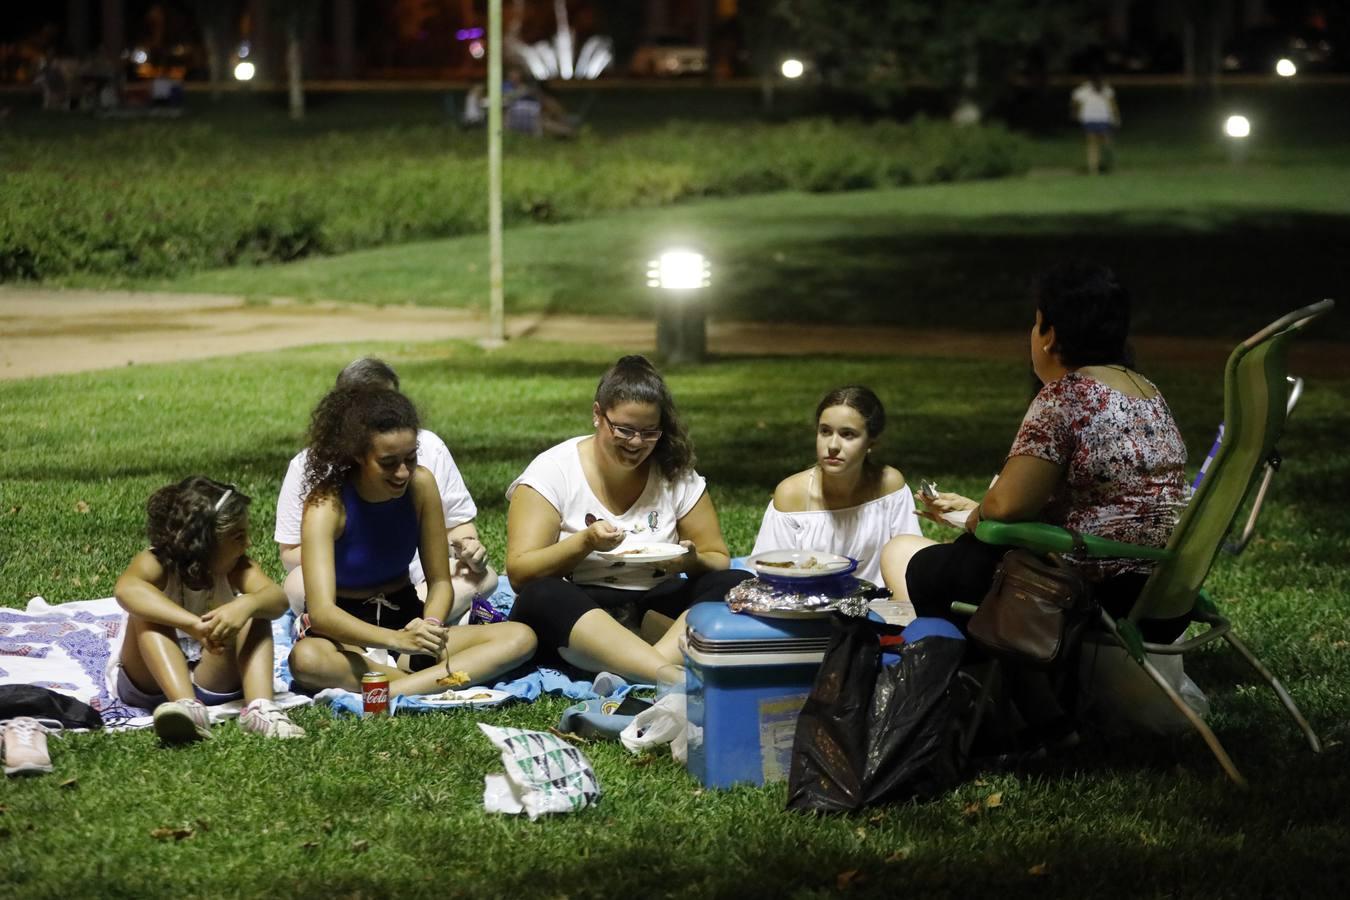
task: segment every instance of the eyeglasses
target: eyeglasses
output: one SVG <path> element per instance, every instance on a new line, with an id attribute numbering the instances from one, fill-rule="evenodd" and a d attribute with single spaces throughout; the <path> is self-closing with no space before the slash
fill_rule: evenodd
<path id="1" fill-rule="evenodd" d="M 627 426 L 614 424 L 605 414 L 601 412 L 600 417 L 606 424 L 617 439 L 627 442 L 638 438 L 642 443 L 654 443 L 660 440 L 664 430 L 660 428 L 640 430 Z"/>

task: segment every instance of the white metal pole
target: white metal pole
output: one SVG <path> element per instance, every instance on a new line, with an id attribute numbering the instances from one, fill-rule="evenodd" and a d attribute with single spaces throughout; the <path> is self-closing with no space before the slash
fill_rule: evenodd
<path id="1" fill-rule="evenodd" d="M 501 163 L 502 113 L 502 23 L 501 0 L 489 0 L 488 57 L 488 182 L 490 264 L 489 277 L 490 327 L 489 344 L 499 345 L 505 342 L 503 275 Z"/>

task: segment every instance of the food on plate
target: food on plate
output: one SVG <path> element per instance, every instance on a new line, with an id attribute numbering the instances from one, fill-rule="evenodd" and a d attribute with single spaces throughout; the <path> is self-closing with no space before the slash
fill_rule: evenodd
<path id="1" fill-rule="evenodd" d="M 802 570 L 807 570 L 825 567 L 813 556 L 799 563 L 791 560 L 781 561 L 759 561 L 754 564 L 758 567 Z"/>
<path id="2" fill-rule="evenodd" d="M 449 671 L 447 675 L 437 679 L 436 685 L 453 688 L 466 684 L 470 681 L 470 677 L 468 673 L 463 671 Z"/>

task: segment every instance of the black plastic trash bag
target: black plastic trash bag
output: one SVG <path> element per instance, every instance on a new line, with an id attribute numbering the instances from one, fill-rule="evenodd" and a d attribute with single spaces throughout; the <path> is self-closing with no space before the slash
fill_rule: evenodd
<path id="1" fill-rule="evenodd" d="M 965 653 L 965 642 L 954 627 L 932 629 L 920 625 L 938 620 L 919 620 L 907 627 L 926 636 L 905 635 L 906 628 L 836 614 L 832 636 L 812 690 L 797 721 L 788 787 L 788 809 L 820 812 L 850 812 L 874 804 L 934 796 L 955 783 L 958 773 L 958 707 L 964 708 L 953 683 Z M 883 661 L 883 645 L 898 646 L 898 661 L 892 652 Z"/>
<path id="2" fill-rule="evenodd" d="M 0 685 L 0 720 L 24 716 L 39 719 L 59 721 L 65 728 L 78 729 L 100 729 L 103 725 L 103 720 L 96 711 L 82 701 L 40 686 L 25 684 Z"/>

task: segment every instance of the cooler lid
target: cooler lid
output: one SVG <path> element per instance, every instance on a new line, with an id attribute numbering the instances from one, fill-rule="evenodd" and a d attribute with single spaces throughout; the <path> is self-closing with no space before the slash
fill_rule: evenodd
<path id="1" fill-rule="evenodd" d="M 690 643 L 721 644 L 728 642 L 749 642 L 762 645 L 805 641 L 823 646 L 828 640 L 832 629 L 829 615 L 805 618 L 773 618 L 732 612 L 723 600 L 696 604 L 690 609 L 686 621 Z"/>

